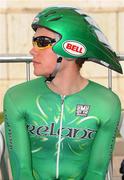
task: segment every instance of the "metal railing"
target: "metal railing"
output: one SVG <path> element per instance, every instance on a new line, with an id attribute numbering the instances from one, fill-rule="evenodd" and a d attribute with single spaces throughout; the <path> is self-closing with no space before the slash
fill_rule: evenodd
<path id="1" fill-rule="evenodd" d="M 32 60 L 32 57 L 27 55 L 7 55 L 9 56 L 5 55 L 0 55 L 0 63 L 26 63 L 26 78 L 28 82 L 30 79 L 30 64 Z M 108 69 L 108 88 L 112 88 L 112 70 L 110 69 Z M 119 61 L 124 61 L 124 54 L 119 54 L 118 57 L 119 57 Z"/>
<path id="2" fill-rule="evenodd" d="M 108 88 L 112 89 L 112 70 L 110 69 L 108 69 Z M 120 63 L 122 61 L 124 61 L 124 54 L 120 54 L 118 55 Z"/>
<path id="3" fill-rule="evenodd" d="M 9 56 L 4 55 L 0 55 L 0 63 L 26 63 L 26 78 L 28 82 L 30 79 L 30 64 L 32 60 L 32 57 L 31 56 L 23 55 L 7 55 Z"/>

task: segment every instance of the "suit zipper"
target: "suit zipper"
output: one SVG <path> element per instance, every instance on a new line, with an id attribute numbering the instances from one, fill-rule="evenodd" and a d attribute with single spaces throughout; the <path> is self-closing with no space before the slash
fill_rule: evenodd
<path id="1" fill-rule="evenodd" d="M 56 166 L 56 179 L 60 178 L 59 177 L 59 166 L 60 154 L 61 142 L 62 128 L 62 124 L 64 109 L 64 102 L 65 96 L 63 96 L 65 95 L 61 96 L 61 107 L 60 120 L 60 129 L 58 138 L 57 149 L 57 153 Z"/>

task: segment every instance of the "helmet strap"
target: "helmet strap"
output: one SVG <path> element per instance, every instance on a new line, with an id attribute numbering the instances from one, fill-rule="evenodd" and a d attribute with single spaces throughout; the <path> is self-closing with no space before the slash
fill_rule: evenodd
<path id="1" fill-rule="evenodd" d="M 58 54 L 57 57 L 58 55 L 57 62 L 56 66 L 52 74 L 48 75 L 50 76 L 46 78 L 45 82 L 50 83 L 55 77 L 60 68 L 60 67 L 62 60 L 62 56 L 61 58 Z M 60 35 L 56 33 L 55 32 L 56 39 L 55 37 L 56 41 L 56 42 L 60 40 Z"/>
<path id="2" fill-rule="evenodd" d="M 50 76 L 46 78 L 45 82 L 50 83 L 55 77 L 60 68 L 61 63 L 62 61 L 62 57 L 58 57 L 57 59 L 57 63 L 55 69 L 52 74 L 48 75 Z"/>

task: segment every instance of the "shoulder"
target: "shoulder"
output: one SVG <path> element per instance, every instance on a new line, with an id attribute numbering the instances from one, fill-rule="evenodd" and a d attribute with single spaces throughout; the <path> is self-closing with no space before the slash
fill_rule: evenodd
<path id="1" fill-rule="evenodd" d="M 121 104 L 120 100 L 117 94 L 110 89 L 102 85 L 92 81 L 90 81 L 91 83 L 91 92 L 93 95 L 94 101 L 98 103 L 96 104 L 100 104 L 98 105 L 106 108 L 104 109 L 113 110 L 111 109 L 118 106 L 119 108 L 121 105 Z"/>
<path id="2" fill-rule="evenodd" d="M 8 89 L 6 93 L 5 94 L 4 98 L 7 96 L 11 96 L 15 97 L 23 95 L 25 95 L 25 97 L 31 93 L 39 89 L 39 87 L 42 87 L 44 83 L 44 78 L 40 77 L 41 78 L 38 78 L 31 80 L 27 82 L 22 83 L 14 86 Z"/>
<path id="3" fill-rule="evenodd" d="M 119 98 L 117 94 L 110 89 L 100 84 L 93 81 L 89 81 L 91 82 L 91 85 L 93 90 L 92 94 L 93 92 L 96 96 L 100 96 L 102 98 L 100 99 L 107 98 L 109 100 L 113 100 L 114 99 L 119 100 Z"/>
<path id="4" fill-rule="evenodd" d="M 117 94 L 115 93 L 110 89 L 99 84 L 95 82 L 91 81 L 91 86 L 92 92 L 90 93 L 93 93 L 93 99 L 92 99 L 94 103 L 94 107 L 96 107 L 97 111 L 98 114 L 101 120 L 101 121 L 103 124 L 107 122 L 111 119 L 112 121 L 110 122 L 114 123 L 115 121 L 119 121 L 120 117 L 121 109 L 121 103 L 119 98 Z"/>

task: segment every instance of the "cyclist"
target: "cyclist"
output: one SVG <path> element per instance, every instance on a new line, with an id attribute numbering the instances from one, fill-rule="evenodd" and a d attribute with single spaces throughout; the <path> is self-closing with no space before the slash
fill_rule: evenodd
<path id="1" fill-rule="evenodd" d="M 80 68 L 84 62 L 90 60 L 99 63 L 116 71 L 122 73 L 121 67 L 118 61 L 118 57 L 108 44 L 103 34 L 91 17 L 84 13 L 79 12 L 77 9 L 68 7 L 50 7 L 39 13 L 34 19 L 32 26 L 35 32 L 33 38 L 33 46 L 30 52 L 33 57 L 34 74 L 41 77 L 34 79 L 27 83 L 23 83 L 9 89 L 5 95 L 4 104 L 6 138 L 8 147 L 11 166 L 14 180 L 51 180 L 55 179 L 64 180 L 105 180 L 105 178 L 114 145 L 117 127 L 119 122 L 121 109 L 120 101 L 117 95 L 109 89 L 99 84 L 85 78 L 80 75 Z"/>

